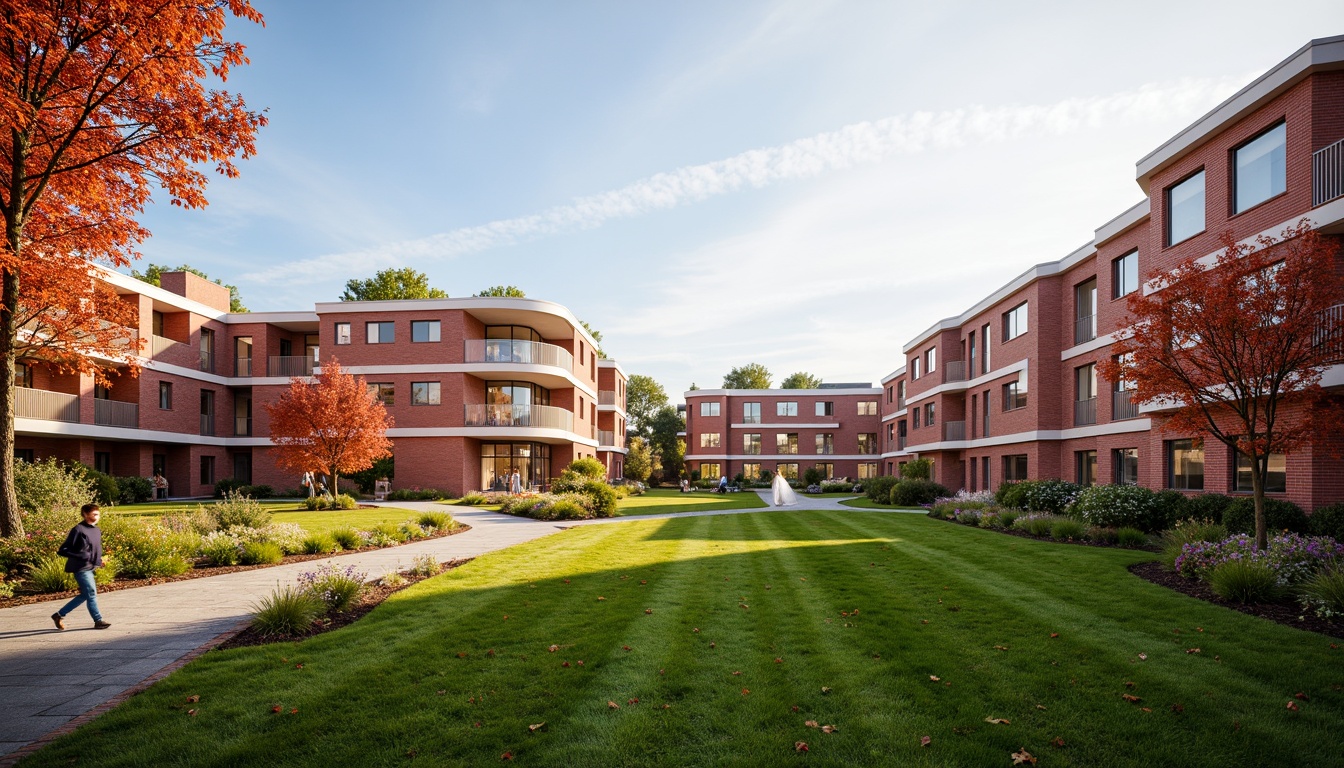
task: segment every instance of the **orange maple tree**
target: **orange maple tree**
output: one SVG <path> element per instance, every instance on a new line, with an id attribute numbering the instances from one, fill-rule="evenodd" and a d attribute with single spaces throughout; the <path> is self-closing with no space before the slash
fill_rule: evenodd
<path id="1" fill-rule="evenodd" d="M 15 391 L 14 364 L 19 358 L 40 361 L 60 369 L 100 375 L 98 358 L 125 359 L 134 375 L 133 352 L 139 349 L 134 313 L 99 276 L 96 262 L 116 269 L 139 255 L 133 249 L 149 234 L 136 220 L 158 184 L 172 204 L 194 209 L 206 204 L 207 165 L 229 178 L 238 174 L 231 159 L 253 155 L 255 132 L 267 122 L 263 114 L 248 110 L 241 97 L 206 85 L 225 82 L 231 69 L 248 63 L 242 45 L 223 38 L 229 17 L 262 23 L 261 15 L 245 0 L 0 0 L 0 163 L 0 208 L 5 230 L 0 255 L 0 536 L 23 533 L 13 486 Z"/>
<path id="2" fill-rule="evenodd" d="M 1111 350 L 1118 356 L 1098 367 L 1107 380 L 1131 382 L 1136 402 L 1158 405 L 1169 411 L 1161 427 L 1167 431 L 1212 437 L 1249 459 L 1255 508 L 1256 546 L 1267 546 L 1264 500 L 1270 454 L 1288 453 L 1342 426 L 1340 400 L 1327 394 L 1320 384 L 1325 367 L 1344 360 L 1344 289 L 1336 267 L 1337 241 L 1316 232 L 1306 220 L 1284 230 L 1281 237 L 1258 236 L 1254 242 L 1238 242 L 1228 233 L 1221 238 L 1222 249 L 1211 263 L 1191 256 L 1165 275 L 1149 275 L 1151 290 L 1136 291 L 1128 297 L 1127 329 Z"/>
<path id="3" fill-rule="evenodd" d="M 382 402 L 370 392 L 364 379 L 344 372 L 336 359 L 322 364 L 320 371 L 311 381 L 295 377 L 276 403 L 263 406 L 270 418 L 270 438 L 276 447 L 276 462 L 281 467 L 297 474 L 317 470 L 332 476 L 332 491 L 337 492 L 339 475 L 360 471 L 371 467 L 376 460 L 390 455 L 392 444 L 385 435 L 394 422 Z"/>

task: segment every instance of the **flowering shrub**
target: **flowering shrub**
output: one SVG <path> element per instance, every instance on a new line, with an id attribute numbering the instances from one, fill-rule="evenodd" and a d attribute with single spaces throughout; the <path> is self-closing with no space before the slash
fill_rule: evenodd
<path id="1" fill-rule="evenodd" d="M 88 480 L 79 468 L 69 468 L 54 458 L 44 461 L 34 462 L 14 461 L 14 488 L 20 509 L 30 513 L 66 512 L 76 511 L 84 504 L 94 501 L 94 496 Z"/>
<path id="2" fill-rule="evenodd" d="M 367 573 L 357 570 L 353 565 L 340 569 L 328 563 L 315 570 L 302 573 L 298 578 L 299 587 L 319 600 L 328 611 L 342 612 L 350 608 L 362 594 L 368 579 Z"/>
<path id="3" fill-rule="evenodd" d="M 1271 538 L 1265 550 L 1254 550 L 1254 537 L 1242 533 L 1219 542 L 1197 542 L 1184 545 L 1182 554 L 1176 558 L 1174 565 L 1177 572 L 1186 577 L 1207 580 L 1212 571 L 1222 563 L 1232 560 L 1245 560 L 1264 564 L 1275 572 L 1280 585 L 1295 585 L 1304 581 L 1320 570 L 1344 562 L 1344 545 L 1326 537 L 1309 537 L 1296 534 L 1286 534 Z"/>
<path id="4" fill-rule="evenodd" d="M 15 573 L 21 565 L 36 563 L 44 557 L 55 554 L 68 532 L 80 519 L 78 513 L 64 509 L 56 511 L 22 512 L 25 536 L 12 538 L 0 538 L 0 569 L 7 573 Z"/>
<path id="5" fill-rule="evenodd" d="M 203 537 L 198 548 L 198 554 L 217 566 L 232 566 L 239 564 L 242 548 L 242 543 L 236 535 L 227 531 L 214 531 Z"/>
<path id="6" fill-rule="evenodd" d="M 969 525 L 977 525 L 980 521 L 984 510 L 976 508 L 968 508 L 966 509 L 954 509 L 952 519 L 958 522 Z"/>
<path id="7" fill-rule="evenodd" d="M 949 501 L 961 504 L 977 504 L 986 507 L 995 503 L 995 493 L 991 491 L 968 491 L 964 489 L 960 489 L 954 495 L 938 500 L 941 501 Z"/>
<path id="8" fill-rule="evenodd" d="M 200 537 L 193 532 L 175 532 L 152 520 L 109 515 L 102 520 L 104 553 L 116 556 L 119 573 L 132 579 L 177 575 L 191 569 L 190 559 L 196 555 L 200 545 Z"/>
<path id="9" fill-rule="evenodd" d="M 1013 522 L 1013 528 L 1030 534 L 1034 536 L 1048 536 L 1054 523 L 1059 516 L 1045 513 L 1030 513 L 1017 517 Z"/>
<path id="10" fill-rule="evenodd" d="M 304 551 L 303 542 L 307 534 L 300 525 L 292 523 L 273 523 L 261 529 L 254 534 L 256 540 L 268 542 L 279 546 L 285 554 L 296 554 Z"/>
<path id="11" fill-rule="evenodd" d="M 210 505 L 205 511 L 215 519 L 218 528 L 225 529 L 236 527 L 261 528 L 269 524 L 272 516 L 256 501 L 233 490 L 229 490 L 224 498 Z"/>
<path id="12" fill-rule="evenodd" d="M 1055 514 L 1062 514 L 1074 500 L 1082 489 L 1076 484 L 1061 480 L 1041 480 L 1028 482 L 1025 491 L 1025 498 L 1026 508 L 1032 511 L 1047 512 Z"/>
<path id="13" fill-rule="evenodd" d="M 1069 512 L 1089 524 L 1105 527 L 1131 527 L 1146 531 L 1160 530 L 1165 527 L 1165 521 L 1156 519 L 1155 493 L 1141 486 L 1117 485 L 1094 485 L 1079 492 Z"/>

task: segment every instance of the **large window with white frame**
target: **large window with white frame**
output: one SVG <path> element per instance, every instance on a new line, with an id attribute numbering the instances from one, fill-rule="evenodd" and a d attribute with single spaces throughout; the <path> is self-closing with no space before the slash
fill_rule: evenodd
<path id="1" fill-rule="evenodd" d="M 389 321 L 366 322 L 366 343 L 371 344 L 389 344 L 395 342 L 394 323 Z"/>
<path id="2" fill-rule="evenodd" d="M 776 403 L 776 415 L 783 417 L 796 417 L 798 414 L 798 404 L 795 400 Z"/>
<path id="3" fill-rule="evenodd" d="M 702 402 L 700 405 L 700 416 L 705 417 L 718 417 L 720 414 L 720 403 L 716 402 Z"/>
<path id="4" fill-rule="evenodd" d="M 1240 213 L 1286 191 L 1286 123 L 1280 122 L 1234 150 L 1234 213 Z"/>

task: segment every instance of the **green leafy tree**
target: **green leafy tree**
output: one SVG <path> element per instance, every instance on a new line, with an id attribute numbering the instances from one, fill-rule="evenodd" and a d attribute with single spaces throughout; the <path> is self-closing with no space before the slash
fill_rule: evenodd
<path id="1" fill-rule="evenodd" d="M 624 464 L 624 477 L 640 482 L 646 481 L 652 472 L 652 455 L 648 443 L 641 437 L 631 437 L 627 445 L 627 453 Z"/>
<path id="2" fill-rule="evenodd" d="M 477 293 L 475 297 L 496 297 L 519 298 L 525 298 L 526 294 L 523 290 L 513 285 L 497 285 Z"/>
<path id="3" fill-rule="evenodd" d="M 664 406 L 658 410 L 651 421 L 649 443 L 663 470 L 665 478 L 676 478 L 681 475 L 684 462 L 685 444 L 677 434 L 685 431 L 685 421 L 672 406 Z"/>
<path id="4" fill-rule="evenodd" d="M 354 279 L 347 281 L 345 290 L 340 298 L 341 301 L 377 301 L 382 300 L 447 298 L 448 294 L 443 290 L 429 286 L 427 275 L 412 268 L 379 270 L 372 279 Z"/>
<path id="5" fill-rule="evenodd" d="M 783 380 L 779 386 L 783 389 L 815 389 L 819 388 L 822 382 L 820 378 L 805 372 L 796 372 Z"/>
<path id="6" fill-rule="evenodd" d="M 595 343 L 595 350 L 599 358 L 605 359 L 608 357 L 601 347 L 602 333 L 591 326 L 585 321 L 579 320 L 580 324 L 590 335 Z"/>
<path id="7" fill-rule="evenodd" d="M 771 373 L 764 365 L 757 363 L 751 363 L 738 368 L 734 368 L 723 378 L 723 389 L 769 389 L 771 385 Z"/>
<path id="8" fill-rule="evenodd" d="M 669 398 L 664 388 L 650 376 L 636 374 L 629 377 L 626 387 L 626 411 L 631 432 L 647 439 L 651 434 L 652 420 L 662 407 L 669 405 Z"/>
<path id="9" fill-rule="evenodd" d="M 207 274 L 202 271 L 185 264 L 172 268 L 165 265 L 148 264 L 144 273 L 132 269 L 132 276 L 144 282 L 157 286 L 161 286 L 161 274 L 169 272 L 188 272 L 207 280 L 211 280 Z M 230 300 L 230 313 L 245 313 L 249 311 L 241 301 L 238 288 L 233 285 L 223 283 L 219 278 L 211 281 L 225 287 L 229 290 Z"/>

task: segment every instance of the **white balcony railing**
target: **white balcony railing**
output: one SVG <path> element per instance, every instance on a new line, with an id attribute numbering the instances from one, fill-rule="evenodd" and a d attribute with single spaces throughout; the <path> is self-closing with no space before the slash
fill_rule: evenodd
<path id="1" fill-rule="evenodd" d="M 557 367 L 573 372 L 573 358 L 570 352 L 558 346 L 541 342 L 517 341 L 502 339 L 470 339 L 465 341 L 465 363 L 531 364 Z"/>
<path id="2" fill-rule="evenodd" d="M 133 428 L 138 428 L 138 404 L 111 400 L 94 399 L 94 423 L 98 425 Z"/>
<path id="3" fill-rule="evenodd" d="M 268 360 L 268 377 L 303 377 L 312 375 L 316 359 L 312 356 L 270 356 Z"/>
<path id="4" fill-rule="evenodd" d="M 573 413 L 558 407 L 535 405 L 503 405 L 469 404 L 465 406 L 465 426 L 511 427 L 530 427 L 558 429 L 569 432 L 573 431 Z"/>
<path id="5" fill-rule="evenodd" d="M 79 399 L 77 395 L 20 387 L 15 388 L 15 417 L 76 423 L 79 421 Z"/>

